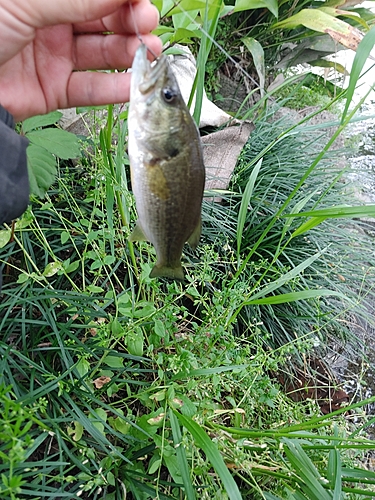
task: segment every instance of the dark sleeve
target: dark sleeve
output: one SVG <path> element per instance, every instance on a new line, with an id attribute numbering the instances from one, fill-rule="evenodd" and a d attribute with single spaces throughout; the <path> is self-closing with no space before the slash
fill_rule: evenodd
<path id="1" fill-rule="evenodd" d="M 14 123 L 12 115 L 0 105 L 0 224 L 10 221 L 18 217 L 26 210 L 29 200 L 29 184 L 27 168 L 26 149 L 29 141 L 24 137 L 17 134 L 14 130 Z"/>

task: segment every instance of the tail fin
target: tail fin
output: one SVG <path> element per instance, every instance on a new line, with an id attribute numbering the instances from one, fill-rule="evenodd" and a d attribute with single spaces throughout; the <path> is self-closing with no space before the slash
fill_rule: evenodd
<path id="1" fill-rule="evenodd" d="M 152 278 L 160 278 L 162 277 L 174 279 L 178 280 L 183 281 L 185 277 L 183 269 L 181 265 L 178 267 L 159 266 L 155 265 L 152 270 L 150 274 L 151 279 Z"/>

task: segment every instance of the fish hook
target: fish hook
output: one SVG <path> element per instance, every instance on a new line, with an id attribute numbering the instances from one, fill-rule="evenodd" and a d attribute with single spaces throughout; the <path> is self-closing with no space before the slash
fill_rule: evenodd
<path id="1" fill-rule="evenodd" d="M 145 45 L 147 49 L 152 55 L 155 59 L 158 59 L 158 57 L 154 51 L 147 46 L 144 42 L 140 33 L 139 32 L 138 28 L 134 14 L 133 8 L 132 1 L 129 1 L 130 12 L 131 14 L 132 20 L 134 25 L 135 33 L 137 37 L 143 45 Z"/>

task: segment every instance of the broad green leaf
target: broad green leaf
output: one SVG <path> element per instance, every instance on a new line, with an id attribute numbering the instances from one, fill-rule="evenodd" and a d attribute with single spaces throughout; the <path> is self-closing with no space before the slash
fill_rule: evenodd
<path id="1" fill-rule="evenodd" d="M 144 337 L 143 332 L 141 328 L 137 327 L 127 333 L 125 339 L 128 350 L 130 354 L 137 356 L 142 356 L 144 348 Z"/>
<path id="2" fill-rule="evenodd" d="M 18 276 L 17 283 L 20 284 L 24 283 L 28 280 L 30 276 L 26 273 L 25 272 L 21 272 Z"/>
<path id="3" fill-rule="evenodd" d="M 154 305 L 152 302 L 142 301 L 137 304 L 137 308 L 134 312 L 134 317 L 141 318 L 146 317 L 152 315 L 155 311 L 156 310 Z"/>
<path id="4" fill-rule="evenodd" d="M 242 500 L 242 497 L 237 485 L 224 462 L 224 461 L 217 447 L 203 429 L 192 419 L 173 410 L 173 412 L 180 422 L 192 435 L 197 446 L 202 449 L 208 459 L 218 475 L 222 482 L 226 492 L 230 500 Z"/>
<path id="5" fill-rule="evenodd" d="M 85 289 L 91 293 L 103 293 L 104 291 L 104 289 L 102 287 L 94 285 L 88 285 Z"/>
<path id="6" fill-rule="evenodd" d="M 163 4 L 166 3 L 165 1 L 161 0 L 152 0 L 152 2 L 156 7 L 159 11 L 160 13 L 162 9 L 163 8 Z"/>
<path id="7" fill-rule="evenodd" d="M 174 37 L 176 37 L 176 31 L 183 28 L 186 29 L 191 25 L 192 21 L 192 19 L 195 19 L 199 12 L 199 10 L 195 10 L 195 11 L 188 12 L 190 13 L 183 12 L 173 15 L 172 19 L 173 21 L 173 25 L 175 29 L 175 32 Z"/>
<path id="8" fill-rule="evenodd" d="M 26 135 L 32 144 L 39 146 L 51 153 L 63 159 L 76 158 L 80 156 L 80 146 L 77 137 L 72 133 L 56 128 L 49 128 L 27 133 Z"/>
<path id="9" fill-rule="evenodd" d="M 182 40 L 196 38 L 200 38 L 201 36 L 201 32 L 197 30 L 195 31 L 189 29 L 183 28 L 178 28 L 176 30 L 171 38 L 171 42 L 177 43 L 181 41 Z"/>
<path id="10" fill-rule="evenodd" d="M 178 460 L 176 455 L 171 455 L 164 453 L 163 457 L 163 461 L 167 467 L 169 472 L 175 483 L 180 484 L 183 482 L 181 474 L 181 471 Z M 190 498 L 194 499 L 196 497 L 187 496 L 185 497 L 190 499 Z"/>
<path id="11" fill-rule="evenodd" d="M 90 368 L 90 363 L 84 358 L 82 358 L 76 363 L 75 367 L 78 373 L 80 378 L 82 378 L 89 372 Z"/>
<path id="12" fill-rule="evenodd" d="M 283 29 L 288 28 L 292 29 L 301 25 L 318 32 L 329 34 L 334 40 L 351 49 L 356 50 L 362 38 L 362 34 L 358 30 L 347 23 L 328 14 L 319 9 L 302 9 L 300 12 L 288 18 L 273 25 L 273 28 Z"/>
<path id="13" fill-rule="evenodd" d="M 263 0 L 265 1 L 259 0 L 237 0 L 234 7 L 233 12 L 263 8 L 267 8 L 275 17 L 278 17 L 278 0 Z"/>
<path id="14" fill-rule="evenodd" d="M 56 169 L 56 161 L 53 155 L 40 146 L 33 144 L 29 144 L 27 150 L 28 170 L 31 194 L 35 195 L 41 198 L 43 198 L 48 189 L 54 181 L 57 170 Z"/>
<path id="15" fill-rule="evenodd" d="M 264 51 L 262 45 L 258 41 L 251 37 L 246 37 L 241 40 L 250 52 L 252 56 L 253 60 L 259 79 L 259 84 L 261 95 L 262 96 L 264 95 L 265 75 L 265 68 Z"/>
<path id="16" fill-rule="evenodd" d="M 338 16 L 345 17 L 354 21 L 354 22 L 362 25 L 366 32 L 370 29 L 368 25 L 364 19 L 360 16 L 360 14 L 354 11 L 348 11 L 330 7 L 326 6 L 322 7 L 320 7 L 320 10 L 327 13 L 328 14 L 335 17 Z"/>
<path id="17" fill-rule="evenodd" d="M 106 475 L 106 480 L 107 478 L 108 484 L 109 484 L 114 487 L 115 485 L 116 487 L 116 479 L 114 475 L 110 470 Z"/>
<path id="18" fill-rule="evenodd" d="M 166 333 L 164 324 L 161 320 L 157 319 L 156 321 L 155 319 L 154 330 L 155 332 L 159 337 L 164 338 Z"/>
<path id="19" fill-rule="evenodd" d="M 62 117 L 62 113 L 58 111 L 53 112 L 48 114 L 35 116 L 27 119 L 22 123 L 22 132 L 25 134 L 30 131 L 37 128 L 41 127 L 45 127 L 54 124 Z"/>
<path id="20" fill-rule="evenodd" d="M 105 357 L 105 364 L 110 367 L 113 368 L 123 368 L 123 365 L 124 359 L 120 356 L 109 355 Z"/>
<path id="21" fill-rule="evenodd" d="M 117 417 L 117 418 L 113 420 L 113 426 L 114 426 L 116 430 L 125 435 L 129 433 L 131 426 L 131 424 L 125 420 L 120 417 Z"/>
<path id="22" fill-rule="evenodd" d="M 157 34 L 155 35 L 160 36 L 163 34 L 168 33 L 174 33 L 174 28 L 170 26 L 158 26 L 153 32 L 153 34 Z"/>
<path id="23" fill-rule="evenodd" d="M 120 322 L 117 318 L 113 318 L 113 319 L 111 322 L 111 334 L 118 337 L 123 335 L 124 329 Z"/>
<path id="24" fill-rule="evenodd" d="M 62 231 L 60 236 L 61 242 L 63 245 L 68 241 L 70 237 L 70 233 L 67 231 Z"/>
<path id="25" fill-rule="evenodd" d="M 148 470 L 148 474 L 152 475 L 153 474 L 161 467 L 162 463 L 161 459 L 160 458 L 150 463 L 150 466 Z"/>
<path id="26" fill-rule="evenodd" d="M 125 293 L 118 297 L 118 304 L 127 305 L 131 305 L 131 298 L 129 294 L 130 293 L 125 292 Z"/>
<path id="27" fill-rule="evenodd" d="M 173 3 L 176 5 L 173 9 L 169 11 L 168 15 L 171 16 L 181 13 L 189 13 L 190 17 L 192 17 L 190 13 L 191 11 L 200 10 L 204 10 L 207 6 L 208 8 L 217 7 L 221 9 L 222 5 L 222 0 L 183 0 L 180 2 Z"/>
<path id="28" fill-rule="evenodd" d="M 16 222 L 15 226 L 15 230 L 19 230 L 24 229 L 30 226 L 30 225 L 35 219 L 35 217 L 30 207 L 23 213 L 23 214 Z"/>
<path id="29" fill-rule="evenodd" d="M 83 425 L 80 422 L 76 421 L 74 423 L 74 429 L 73 440 L 77 442 L 82 438 L 84 429 Z"/>
<path id="30" fill-rule="evenodd" d="M 116 260 L 116 258 L 112 255 L 106 255 L 103 260 L 104 265 L 112 265 Z"/>
<path id="31" fill-rule="evenodd" d="M 175 4 L 174 0 L 163 0 L 162 3 L 162 4 L 159 10 L 161 15 L 161 17 L 163 17 L 167 14 L 169 15 L 171 10 L 175 5 Z M 159 0 L 157 0 L 157 3 L 159 3 Z"/>
<path id="32" fill-rule="evenodd" d="M 43 274 L 43 276 L 47 277 L 51 277 L 53 276 L 59 271 L 63 268 L 63 264 L 60 262 L 59 261 L 55 261 L 48 264 L 45 268 Z"/>
<path id="33" fill-rule="evenodd" d="M 81 263 L 81 262 L 79 259 L 68 264 L 67 265 L 65 260 L 64 264 L 64 268 L 66 273 L 70 273 L 75 271 L 76 270 L 77 270 Z"/>
<path id="34" fill-rule="evenodd" d="M 8 230 L 1 230 L 0 233 L 0 248 L 4 248 L 10 240 L 11 236 L 11 231 L 10 229 Z"/>

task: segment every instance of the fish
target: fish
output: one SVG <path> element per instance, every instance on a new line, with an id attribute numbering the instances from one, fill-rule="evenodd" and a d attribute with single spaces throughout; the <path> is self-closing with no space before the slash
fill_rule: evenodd
<path id="1" fill-rule="evenodd" d="M 165 55 L 161 55 L 152 66 L 147 57 L 147 47 L 142 43 L 136 52 L 132 66 L 132 70 L 128 119 L 128 152 L 130 164 L 132 190 L 134 195 L 138 217 L 135 227 L 129 238 L 130 242 L 141 241 L 149 241 L 154 246 L 157 260 L 150 274 L 151 278 L 161 277 L 184 280 L 184 273 L 181 262 L 183 248 L 186 241 L 194 250 L 198 245 L 201 233 L 201 210 L 205 180 L 205 170 L 199 131 L 183 99 L 175 76 Z"/>

